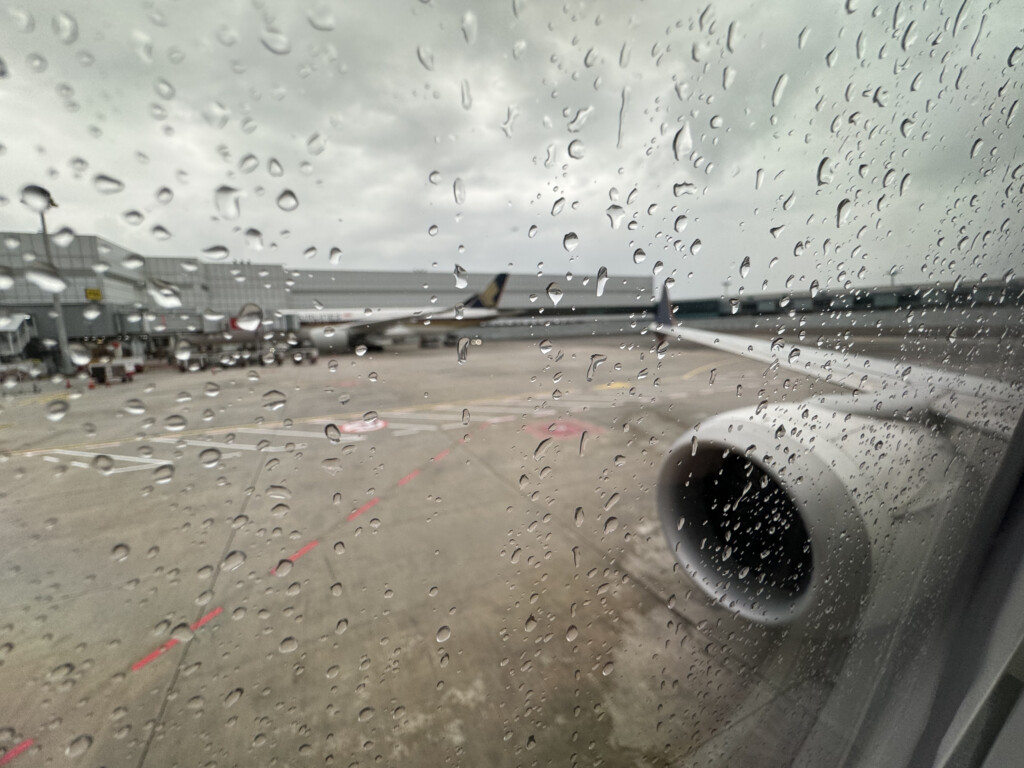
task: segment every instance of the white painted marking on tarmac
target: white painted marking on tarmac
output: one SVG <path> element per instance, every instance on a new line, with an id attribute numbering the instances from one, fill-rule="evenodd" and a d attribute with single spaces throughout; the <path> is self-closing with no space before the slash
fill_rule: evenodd
<path id="1" fill-rule="evenodd" d="M 389 427 L 393 429 L 403 430 L 426 431 L 436 431 L 439 427 L 434 424 L 397 423 L 393 422 L 389 422 Z"/>
<path id="2" fill-rule="evenodd" d="M 185 444 L 191 446 L 224 448 L 249 451 L 278 452 L 284 452 L 290 449 L 284 446 L 268 446 L 266 447 L 241 443 L 229 443 L 206 441 L 184 440 Z M 153 438 L 153 442 L 177 444 L 180 440 L 173 438 Z M 304 448 L 308 446 L 304 443 L 296 443 L 295 448 Z"/>
<path id="3" fill-rule="evenodd" d="M 249 434 L 259 434 L 290 437 L 309 437 L 327 439 L 325 433 L 321 432 L 296 431 L 292 430 L 259 429 L 258 428 L 236 428 L 234 432 Z"/>
<path id="4" fill-rule="evenodd" d="M 109 470 L 103 473 L 109 475 L 128 472 L 151 469 L 150 465 L 141 464 L 143 465 L 137 465 L 124 467 L 120 467 Z M 171 462 L 165 462 L 168 464 Z"/>
<path id="5" fill-rule="evenodd" d="M 127 456 L 115 454 L 106 454 L 95 452 L 78 451 L 66 449 L 52 449 L 47 453 L 54 453 L 71 456 L 88 457 L 93 458 L 97 456 L 103 455 L 115 460 L 154 465 L 162 465 L 172 463 L 165 460 L 134 456 Z M 175 442 L 172 438 L 171 442 Z"/>

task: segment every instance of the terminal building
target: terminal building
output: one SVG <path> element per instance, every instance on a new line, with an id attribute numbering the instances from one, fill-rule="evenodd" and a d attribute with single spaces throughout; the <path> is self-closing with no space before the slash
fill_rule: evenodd
<path id="1" fill-rule="evenodd" d="M 226 334 L 243 305 L 253 303 L 261 307 L 266 326 L 275 331 L 299 331 L 299 312 L 336 309 L 449 308 L 466 301 L 495 276 L 483 273 L 465 275 L 466 286 L 459 290 L 451 273 L 289 269 L 277 264 L 215 262 L 193 257 L 144 257 L 95 235 L 51 235 L 46 243 L 41 233 L 0 233 L 0 364 L 21 357 L 39 357 L 40 341 L 58 339 L 57 312 L 62 315 L 69 340 L 131 339 L 144 342 L 148 355 L 161 355 L 189 334 Z M 1024 333 L 1024 280 L 1016 276 L 995 280 L 769 294 L 686 298 L 682 287 L 675 288 L 674 308 L 677 319 L 699 326 L 737 332 L 751 326 L 750 316 L 783 319 L 797 315 L 823 327 L 871 328 L 905 323 L 907 309 L 937 326 L 983 323 L 1015 334 Z M 568 334 L 634 332 L 647 326 L 656 297 L 652 277 L 608 276 L 598 296 L 596 275 L 560 275 L 512 274 L 500 305 L 512 314 L 487 322 L 475 332 L 493 337 L 526 336 L 536 332 Z M 993 323 L 993 311 L 1001 313 L 999 322 Z"/>
<path id="2" fill-rule="evenodd" d="M 297 331 L 299 320 L 293 312 L 338 309 L 449 308 L 463 302 L 487 285 L 494 274 L 465 274 L 466 286 L 458 290 L 454 274 L 434 272 L 347 271 L 335 269 L 289 269 L 277 264 L 215 262 L 189 257 L 143 257 L 95 235 L 50 236 L 47 243 L 41 233 L 0 233 L 0 311 L 14 331 L 14 318 L 23 315 L 32 335 L 44 339 L 58 338 L 57 311 L 62 314 L 69 339 L 145 338 L 150 354 L 158 353 L 183 335 L 228 332 L 242 305 L 254 303 L 262 309 L 267 326 L 284 331 Z M 598 297 L 596 276 L 546 276 L 511 274 L 500 307 L 532 316 L 546 312 L 576 317 L 645 311 L 654 302 L 651 277 L 609 276 Z M 548 294 L 553 281 L 562 295 Z M 24 339 L 25 326 L 18 326 L 18 339 Z"/>

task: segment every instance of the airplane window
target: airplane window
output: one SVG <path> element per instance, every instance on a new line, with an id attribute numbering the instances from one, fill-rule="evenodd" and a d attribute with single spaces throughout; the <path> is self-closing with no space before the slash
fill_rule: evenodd
<path id="1" fill-rule="evenodd" d="M 135 2 L 35 0 L 0 8 L 0 765 L 325 765 L 980 766 L 1024 687 L 1019 659 L 994 681 L 973 729 L 940 715 L 951 669 L 964 666 L 957 633 L 1004 524 L 1024 396 L 1022 237 L 1024 38 L 1012 2 L 537 2 Z"/>

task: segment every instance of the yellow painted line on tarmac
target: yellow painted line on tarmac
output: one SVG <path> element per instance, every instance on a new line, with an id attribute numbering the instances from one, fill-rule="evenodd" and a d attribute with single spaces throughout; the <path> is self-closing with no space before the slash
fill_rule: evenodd
<path id="1" fill-rule="evenodd" d="M 630 382 L 614 381 L 603 384 L 597 386 L 596 389 L 603 390 L 608 390 L 625 389 L 632 386 Z"/>
<path id="2" fill-rule="evenodd" d="M 723 364 L 723 360 L 718 360 L 695 368 L 682 375 L 681 379 L 686 380 L 691 379 L 702 373 L 707 372 L 716 367 Z"/>

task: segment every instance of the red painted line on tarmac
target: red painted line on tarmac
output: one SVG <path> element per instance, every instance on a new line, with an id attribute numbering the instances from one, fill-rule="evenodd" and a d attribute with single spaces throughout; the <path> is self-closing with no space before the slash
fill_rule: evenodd
<path id="1" fill-rule="evenodd" d="M 379 497 L 375 497 L 350 514 L 347 518 L 348 521 L 352 521 L 379 503 Z"/>
<path id="2" fill-rule="evenodd" d="M 223 607 L 218 607 L 204 616 L 190 626 L 193 631 L 197 630 L 205 624 L 223 612 Z"/>
<path id="3" fill-rule="evenodd" d="M 131 666 L 131 671 L 138 671 L 181 642 L 176 638 L 172 638 L 161 646 Z M 223 607 L 218 607 L 202 617 L 194 623 L 190 625 L 190 630 L 195 631 L 223 612 Z"/>
<path id="4" fill-rule="evenodd" d="M 411 481 L 420 474 L 420 469 L 415 469 L 407 475 L 398 481 L 398 486 L 403 486 Z"/>
<path id="5" fill-rule="evenodd" d="M 449 449 L 445 449 L 433 457 L 432 456 L 432 460 L 436 462 L 442 460 L 449 455 L 450 451 Z"/>
<path id="6" fill-rule="evenodd" d="M 34 743 L 34 739 L 29 738 L 21 742 L 10 750 L 0 758 L 0 765 L 6 764 L 14 759 L 23 752 L 30 748 Z"/>
<path id="7" fill-rule="evenodd" d="M 176 646 L 179 642 L 177 639 L 173 638 L 142 659 L 131 666 L 132 671 L 138 671 L 156 659 L 168 650 Z"/>
<path id="8" fill-rule="evenodd" d="M 288 558 L 287 559 L 293 563 L 318 545 L 318 540 L 313 540 Z M 271 574 L 275 575 L 278 567 L 276 566 L 271 569 Z"/>

